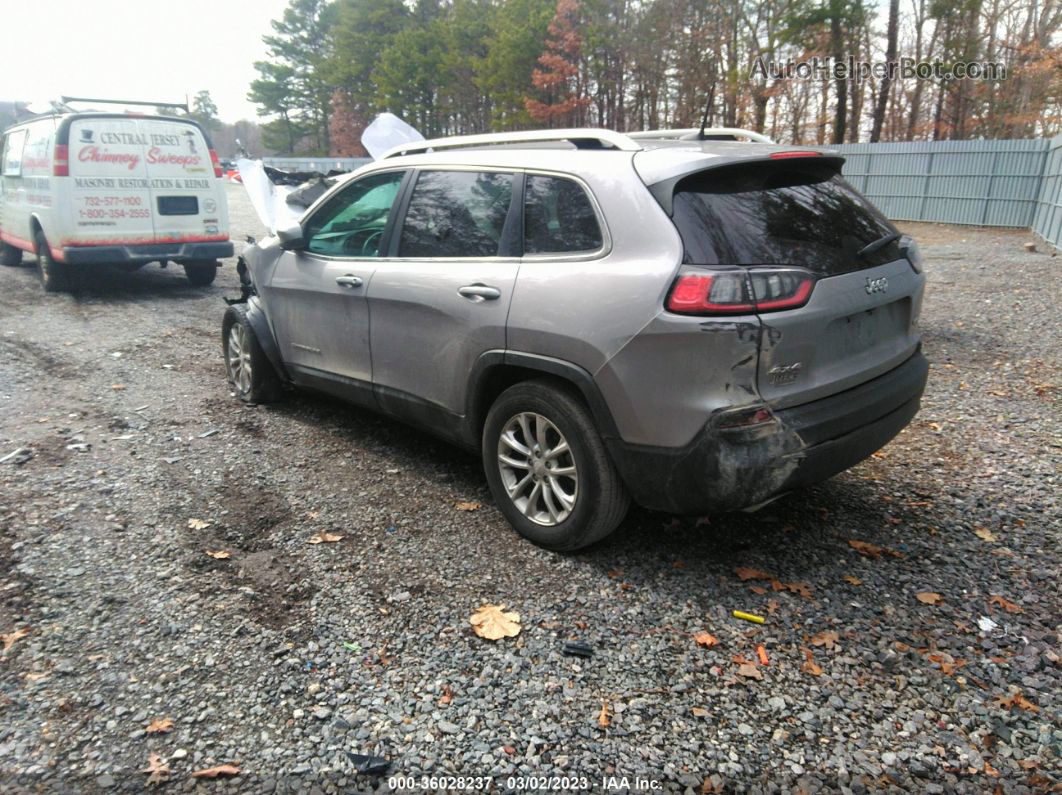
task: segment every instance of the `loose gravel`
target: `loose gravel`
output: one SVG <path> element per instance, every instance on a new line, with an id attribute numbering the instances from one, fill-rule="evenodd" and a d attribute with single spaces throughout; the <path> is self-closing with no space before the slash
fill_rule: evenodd
<path id="1" fill-rule="evenodd" d="M 221 296 L 237 294 L 232 261 L 212 288 L 191 288 L 178 269 L 102 274 L 65 295 L 44 296 L 30 267 L 0 270 L 0 457 L 21 450 L 0 464 L 0 630 L 11 641 L 0 662 L 0 781 L 5 792 L 141 791 L 152 753 L 170 770 L 163 788 L 223 792 L 388 791 L 388 776 L 359 775 L 349 753 L 386 758 L 391 776 L 493 776 L 494 790 L 541 789 L 529 776 L 569 776 L 597 791 L 618 787 L 695 792 L 1044 792 L 1062 781 L 1060 538 L 1062 477 L 1062 282 L 1057 258 L 1023 250 L 1024 232 L 912 226 L 929 260 L 923 326 L 932 372 L 922 411 L 900 438 L 848 473 L 754 513 L 685 520 L 635 509 L 614 537 L 579 555 L 553 555 L 519 539 L 492 506 L 477 459 L 391 421 L 314 395 L 297 394 L 274 406 L 245 407 L 229 395 L 220 350 Z M 467 617 L 484 603 L 504 605 L 522 616 L 520 635 L 491 643 L 473 635 Z M 229 187 L 235 239 L 260 232 L 239 187 Z M 191 778 L 193 771 L 232 762 L 242 772 L 232 778 Z M 560 653 L 570 639 L 591 645 L 590 659 Z M 733 618 L 734 609 L 765 617 L 762 626 Z M 172 719 L 170 732 L 147 732 L 153 719 Z M 308 543 L 319 532 L 343 536 L 338 542 Z M 456 510 L 457 502 L 480 502 L 479 510 Z"/>

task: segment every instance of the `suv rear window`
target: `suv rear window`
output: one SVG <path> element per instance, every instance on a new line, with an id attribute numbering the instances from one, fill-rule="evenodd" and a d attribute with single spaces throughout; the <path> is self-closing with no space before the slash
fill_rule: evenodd
<path id="1" fill-rule="evenodd" d="M 398 257 L 479 257 L 496 256 L 512 194 L 512 173 L 456 171 L 426 171 L 420 173 L 413 191 L 401 233 Z"/>
<path id="2" fill-rule="evenodd" d="M 602 235 L 595 212 L 583 188 L 572 180 L 538 175 L 528 175 L 525 181 L 524 202 L 525 254 L 539 254 L 584 252 L 598 250 L 602 245 Z"/>
<path id="3" fill-rule="evenodd" d="M 895 242 L 870 255 L 859 257 L 858 252 L 869 243 L 895 231 L 893 226 L 828 164 L 788 162 L 742 164 L 705 170 L 680 181 L 675 188 L 673 219 L 684 243 L 686 264 L 737 265 L 779 264 L 800 266 L 824 275 L 833 275 L 878 265 L 902 256 Z"/>

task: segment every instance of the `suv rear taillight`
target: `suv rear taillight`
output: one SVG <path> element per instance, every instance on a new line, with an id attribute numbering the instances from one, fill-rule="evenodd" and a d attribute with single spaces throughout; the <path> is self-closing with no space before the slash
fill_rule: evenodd
<path id="1" fill-rule="evenodd" d="M 794 268 L 764 267 L 713 271 L 685 268 L 676 279 L 668 295 L 665 305 L 669 311 L 683 314 L 706 315 L 728 315 L 787 310 L 802 306 L 807 303 L 814 287 L 815 277 L 810 272 Z"/>
<path id="2" fill-rule="evenodd" d="M 215 178 L 221 178 L 224 174 L 219 158 L 215 150 L 212 147 L 209 151 L 209 155 L 214 169 Z"/>
<path id="3" fill-rule="evenodd" d="M 56 144 L 54 149 L 53 166 L 53 176 L 60 177 L 65 177 L 69 175 L 68 145 L 62 144 Z"/>

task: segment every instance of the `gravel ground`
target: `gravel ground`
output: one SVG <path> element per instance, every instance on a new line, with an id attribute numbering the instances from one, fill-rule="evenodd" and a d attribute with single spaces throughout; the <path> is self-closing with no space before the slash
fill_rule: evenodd
<path id="1" fill-rule="evenodd" d="M 10 643 L 0 662 L 0 781 L 5 791 L 137 791 L 149 786 L 148 757 L 154 753 L 170 770 L 165 788 L 217 791 L 387 791 L 388 779 L 357 774 L 347 751 L 389 758 L 391 775 L 493 776 L 496 791 L 512 776 L 567 775 L 601 792 L 611 784 L 703 792 L 789 791 L 1044 792 L 1062 782 L 1062 603 L 1059 592 L 1062 467 L 1062 290 L 1058 259 L 1022 250 L 1025 233 L 912 225 L 928 256 L 930 284 L 922 319 L 932 378 L 919 417 L 895 442 L 850 472 L 752 515 L 723 515 L 695 521 L 635 510 L 616 534 L 587 552 L 563 557 L 519 540 L 491 504 L 477 460 L 397 423 L 310 394 L 272 407 L 243 407 L 226 389 L 220 347 L 221 296 L 237 293 L 232 261 L 210 289 L 191 288 L 177 269 L 106 275 L 68 295 L 45 296 L 30 267 L 0 270 L 0 454 L 29 449 L 0 465 L 0 631 Z M 522 616 L 521 635 L 492 643 L 472 635 L 467 617 L 483 603 L 504 604 Z M 229 186 L 235 239 L 258 230 L 240 188 Z M 239 765 L 238 777 L 193 779 L 192 771 L 226 763 Z M 568 639 L 587 641 L 596 653 L 588 660 L 561 656 Z M 736 620 L 734 609 L 766 616 L 763 626 Z M 151 720 L 172 719 L 170 732 L 147 733 Z M 335 543 L 309 544 L 322 531 L 343 536 Z M 458 501 L 482 502 L 478 511 L 455 510 Z M 716 638 L 711 649 L 694 640 L 703 631 Z"/>

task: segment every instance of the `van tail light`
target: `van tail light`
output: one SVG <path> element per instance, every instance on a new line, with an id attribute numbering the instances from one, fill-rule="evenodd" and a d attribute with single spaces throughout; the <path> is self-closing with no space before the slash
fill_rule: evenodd
<path id="1" fill-rule="evenodd" d="M 790 150 L 786 151 L 780 151 L 769 154 L 770 159 L 789 159 L 794 158 L 817 157 L 822 156 L 822 152 L 813 150 Z"/>
<path id="2" fill-rule="evenodd" d="M 62 144 L 56 144 L 54 151 L 53 166 L 53 176 L 60 177 L 64 177 L 69 176 L 69 164 L 68 145 Z"/>
<path id="3" fill-rule="evenodd" d="M 677 277 L 666 299 L 666 309 L 681 314 L 706 315 L 733 315 L 786 310 L 800 307 L 807 303 L 814 287 L 815 277 L 810 273 L 801 269 L 765 267 L 711 271 L 685 268 Z"/>
<path id="4" fill-rule="evenodd" d="M 212 147 L 209 151 L 211 162 L 213 166 L 215 178 L 220 178 L 224 175 L 222 167 L 218 156 L 215 150 Z"/>

